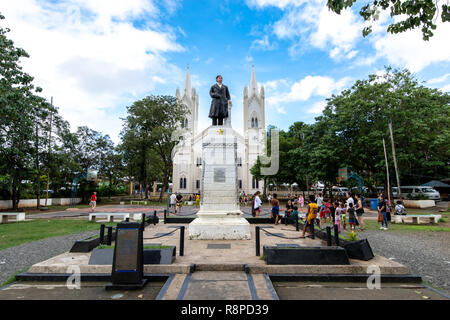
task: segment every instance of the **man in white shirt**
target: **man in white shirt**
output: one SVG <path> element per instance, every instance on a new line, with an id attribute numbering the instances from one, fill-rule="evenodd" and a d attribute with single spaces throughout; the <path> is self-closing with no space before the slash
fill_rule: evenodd
<path id="1" fill-rule="evenodd" d="M 321 208 L 323 204 L 323 200 L 322 193 L 319 193 L 319 194 L 317 198 L 317 205 L 320 211 L 320 207 Z"/>
<path id="2" fill-rule="evenodd" d="M 352 203 L 352 207 L 354 207 L 355 206 L 354 201 L 350 194 L 351 193 L 346 193 L 347 200 L 346 201 L 346 208 L 348 212 L 349 206 L 350 208 L 349 204 Z"/>
<path id="3" fill-rule="evenodd" d="M 170 208 L 174 208 L 174 212 L 176 213 L 176 194 L 174 193 L 172 193 L 170 197 Z M 170 209 L 169 212 L 170 214 Z"/>

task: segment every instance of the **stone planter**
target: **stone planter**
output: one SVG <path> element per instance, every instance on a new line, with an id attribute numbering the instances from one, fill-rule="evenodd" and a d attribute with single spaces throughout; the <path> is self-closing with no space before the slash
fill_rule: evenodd
<path id="1" fill-rule="evenodd" d="M 77 240 L 72 247 L 69 252 L 90 252 L 100 244 L 100 237 L 98 236 L 94 236 L 81 240 Z M 116 233 L 114 230 L 112 233 L 111 241 L 114 241 L 116 238 Z M 106 235 L 105 233 L 104 239 L 106 242 Z"/>
<path id="2" fill-rule="evenodd" d="M 348 265 L 350 264 L 345 248 L 335 246 L 327 247 L 286 247 L 264 246 L 263 251 L 267 265 Z"/>
<path id="3" fill-rule="evenodd" d="M 404 206 L 407 208 L 427 208 L 434 207 L 435 205 L 435 201 L 433 200 L 403 200 Z"/>
<path id="4" fill-rule="evenodd" d="M 369 243 L 367 239 L 363 239 L 361 240 L 353 241 L 345 243 L 343 246 L 346 251 L 349 258 L 363 260 L 367 261 L 375 257 Z"/>
<path id="5" fill-rule="evenodd" d="M 170 246 L 170 248 L 163 248 L 157 249 L 159 248 L 151 249 L 144 249 L 144 264 L 172 264 L 175 259 L 176 255 L 176 246 Z"/>

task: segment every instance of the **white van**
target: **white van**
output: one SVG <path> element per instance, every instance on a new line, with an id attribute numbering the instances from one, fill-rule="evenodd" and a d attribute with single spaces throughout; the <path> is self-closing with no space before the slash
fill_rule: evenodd
<path id="1" fill-rule="evenodd" d="M 428 196 L 430 200 L 440 200 L 440 193 L 431 187 L 425 186 L 401 186 L 402 197 L 403 199 L 407 199 L 408 194 L 411 194 L 411 196 L 426 195 Z M 398 197 L 398 190 L 397 186 L 392 188 L 393 195 L 394 197 Z"/>

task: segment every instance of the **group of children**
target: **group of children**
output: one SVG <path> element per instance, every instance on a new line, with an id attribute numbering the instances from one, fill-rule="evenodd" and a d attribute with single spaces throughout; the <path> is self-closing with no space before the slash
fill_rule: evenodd
<path id="1" fill-rule="evenodd" d="M 302 237 L 305 237 L 306 229 L 312 226 L 312 223 L 316 223 L 320 227 L 324 223 L 328 222 L 337 225 L 339 233 L 342 229 L 346 230 L 347 224 L 347 213 L 348 215 L 348 223 L 352 231 L 356 230 L 359 223 L 357 216 L 357 212 L 354 205 L 353 201 L 335 201 L 332 205 L 330 199 L 326 199 L 324 203 L 318 204 L 314 195 L 309 195 L 309 203 L 307 206 L 307 212 L 306 214 Z"/>

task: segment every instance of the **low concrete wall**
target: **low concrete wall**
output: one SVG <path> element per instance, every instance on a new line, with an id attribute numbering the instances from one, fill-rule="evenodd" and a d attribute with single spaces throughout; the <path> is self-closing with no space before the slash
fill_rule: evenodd
<path id="1" fill-rule="evenodd" d="M 56 205 L 69 205 L 70 203 L 71 198 L 49 198 L 47 201 L 47 206 Z M 18 206 L 20 208 L 27 208 L 36 207 L 37 201 L 37 199 L 21 199 Z M 13 207 L 12 202 L 12 200 L 0 200 L 0 209 L 9 209 Z M 75 202 L 76 204 L 81 203 L 82 198 L 75 198 Z M 40 202 L 41 206 L 45 206 L 45 197 L 44 199 L 40 199 Z"/>
<path id="2" fill-rule="evenodd" d="M 405 208 L 427 208 L 434 207 L 435 205 L 435 201 L 433 200 L 403 200 Z"/>

